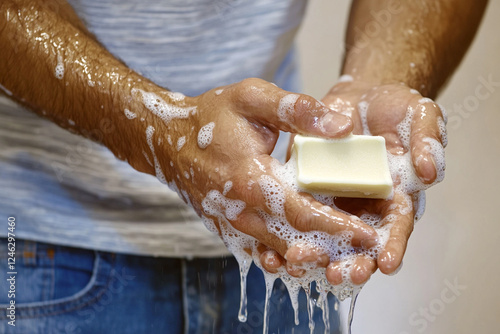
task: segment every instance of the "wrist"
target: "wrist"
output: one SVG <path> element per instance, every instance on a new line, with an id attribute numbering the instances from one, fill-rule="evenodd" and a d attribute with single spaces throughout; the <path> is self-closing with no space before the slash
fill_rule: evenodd
<path id="1" fill-rule="evenodd" d="M 126 138 L 120 145 L 120 156 L 124 157 L 136 170 L 157 176 L 163 182 L 174 180 L 178 172 L 174 167 L 179 165 L 184 156 L 189 150 L 183 148 L 193 128 L 192 117 L 196 112 L 195 98 L 186 97 L 181 94 L 168 91 L 151 83 L 142 81 L 141 83 L 130 88 L 125 106 L 121 108 L 122 130 Z"/>
<path id="2" fill-rule="evenodd" d="M 386 42 L 384 47 L 384 41 L 372 41 L 368 46 L 361 48 L 355 46 L 349 49 L 346 55 L 342 70 L 342 74 L 352 76 L 353 81 L 362 82 L 375 86 L 394 84 L 403 84 L 413 89 L 417 90 L 424 96 L 435 96 L 435 86 L 431 79 L 432 67 L 431 56 L 423 50 L 419 52 L 409 52 L 404 45 L 393 47 Z M 405 57 L 404 54 L 411 54 L 411 57 Z"/>

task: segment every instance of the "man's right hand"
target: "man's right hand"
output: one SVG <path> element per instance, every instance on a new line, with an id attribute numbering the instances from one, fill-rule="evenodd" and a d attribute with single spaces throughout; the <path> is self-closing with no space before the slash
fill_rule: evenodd
<path id="1" fill-rule="evenodd" d="M 252 237 L 284 257 L 291 245 L 283 238 L 269 230 L 265 219 L 285 218 L 292 227 L 300 232 L 321 231 L 332 235 L 344 231 L 353 232 L 352 245 L 369 247 L 376 244 L 377 234 L 373 229 L 352 216 L 329 209 L 309 196 L 298 193 L 281 181 L 273 172 L 273 166 L 279 163 L 270 156 L 278 138 L 279 130 L 296 133 L 332 138 L 339 138 L 348 135 L 352 129 L 352 123 L 349 117 L 333 112 L 318 101 L 306 95 L 289 93 L 264 80 L 256 79 L 246 79 L 241 82 L 211 90 L 197 97 L 184 97 L 167 92 L 155 93 L 142 90 L 132 90 L 132 96 L 137 101 L 142 101 L 145 111 L 129 122 L 138 122 L 145 117 L 144 131 L 137 136 L 142 143 L 142 148 L 130 163 L 137 169 L 156 175 L 179 193 L 200 215 L 212 220 L 220 233 L 228 223 L 238 230 Z"/>

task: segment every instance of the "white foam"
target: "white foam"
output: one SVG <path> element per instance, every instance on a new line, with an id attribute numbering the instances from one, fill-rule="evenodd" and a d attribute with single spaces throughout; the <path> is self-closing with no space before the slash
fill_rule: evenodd
<path id="1" fill-rule="evenodd" d="M 352 76 L 348 74 L 345 74 L 341 76 L 338 80 L 338 82 L 351 82 L 353 81 L 353 77 Z"/>
<path id="2" fill-rule="evenodd" d="M 145 151 L 141 152 L 143 153 L 143 155 L 145 158 L 147 162 L 150 166 L 153 166 L 153 164 L 150 159 L 146 152 Z"/>
<path id="3" fill-rule="evenodd" d="M 63 79 L 64 75 L 64 71 L 65 71 L 64 67 L 64 63 L 62 55 L 59 52 L 57 55 L 57 63 L 55 69 L 55 77 L 60 80 Z"/>
<path id="4" fill-rule="evenodd" d="M 237 219 L 237 217 L 246 206 L 244 202 L 240 200 L 229 199 L 227 198 L 217 190 L 210 190 L 202 202 L 203 211 L 208 215 L 216 217 L 220 219 L 227 220 L 231 221 Z"/>
<path id="5" fill-rule="evenodd" d="M 363 129 L 363 134 L 366 135 L 371 135 L 370 131 L 369 130 L 367 119 L 367 114 L 369 106 L 369 103 L 366 101 L 360 101 L 358 104 L 358 111 L 361 121 Z"/>
<path id="6" fill-rule="evenodd" d="M 144 90 L 134 88 L 131 92 L 134 96 L 134 94 L 139 94 L 145 107 L 149 110 L 155 115 L 159 117 L 167 124 L 174 119 L 185 119 L 189 117 L 190 113 L 196 110 L 196 106 L 190 107 L 182 107 L 167 103 L 159 96 L 154 93 L 148 92 L 142 91 Z M 174 93 L 169 93 L 169 96 L 177 96 L 172 94 Z"/>
<path id="7" fill-rule="evenodd" d="M 155 153 L 154 147 L 153 144 L 152 137 L 155 131 L 154 127 L 152 126 L 148 126 L 146 130 L 146 136 L 148 145 L 150 148 L 154 161 L 155 172 L 157 179 L 161 182 L 167 185 L 167 181 L 164 175 L 163 171 Z M 172 188 L 172 185 L 171 187 L 169 183 L 169 187 Z"/>
<path id="8" fill-rule="evenodd" d="M 180 136 L 182 137 L 178 138 L 177 145 L 176 147 L 177 151 L 180 151 L 185 144 L 186 142 L 186 137 L 184 136 Z"/>
<path id="9" fill-rule="evenodd" d="M 434 101 L 432 99 L 425 97 L 422 98 L 418 100 L 418 103 L 421 104 L 430 103 L 434 104 Z"/>
<path id="10" fill-rule="evenodd" d="M 171 100 L 172 100 L 176 102 L 184 101 L 185 97 L 185 95 L 179 92 L 172 92 L 168 91 L 167 94 Z"/>
<path id="11" fill-rule="evenodd" d="M 201 149 L 205 149 L 211 142 L 213 138 L 213 130 L 215 126 L 215 122 L 211 122 L 201 127 L 198 133 L 197 142 L 198 140 L 198 145 Z"/>
<path id="12" fill-rule="evenodd" d="M 277 114 L 281 121 L 286 122 L 287 122 L 293 119 L 293 117 L 295 110 L 295 104 L 300 96 L 301 95 L 295 94 L 289 94 L 280 99 L 280 100 L 277 112 Z"/>
<path id="13" fill-rule="evenodd" d="M 438 126 L 439 132 L 443 146 L 444 147 L 446 147 L 448 143 L 448 139 L 447 135 L 446 124 L 443 118 L 442 117 L 438 117 Z"/>
<path id="14" fill-rule="evenodd" d="M 223 195 L 226 196 L 228 192 L 232 189 L 233 184 L 232 181 L 227 181 L 224 186 Z"/>
<path id="15" fill-rule="evenodd" d="M 219 232 L 215 224 L 214 220 L 204 216 L 202 216 L 202 221 L 207 229 L 211 232 L 216 234 L 220 233 Z"/>
<path id="16" fill-rule="evenodd" d="M 124 109 L 124 113 L 129 120 L 130 118 L 130 120 L 135 118 L 138 116 L 135 113 L 127 109 Z"/>

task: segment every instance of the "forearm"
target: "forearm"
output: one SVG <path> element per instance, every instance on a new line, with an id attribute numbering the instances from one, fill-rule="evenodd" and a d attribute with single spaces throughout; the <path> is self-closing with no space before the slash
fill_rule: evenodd
<path id="1" fill-rule="evenodd" d="M 142 150 L 148 147 L 145 140 L 137 140 L 137 133 L 145 133 L 146 125 L 157 122 L 138 100 L 133 98 L 132 89 L 141 89 L 154 92 L 161 89 L 131 70 L 124 64 L 113 56 L 89 33 L 68 4 L 61 1 L 52 0 L 46 1 L 38 0 L 8 1 L 4 0 L 0 6 L 0 51 L 0 84 L 12 93 L 13 97 L 43 116 L 72 131 L 101 142 L 118 156 L 129 161 L 137 161 L 135 157 L 142 154 Z M 125 109 L 134 111 L 138 118 L 144 118 L 146 122 L 130 122 L 124 113 Z M 95 136 L 96 131 L 104 126 L 113 127 L 114 131 L 110 131 L 104 136 Z M 151 172 L 149 167 L 137 165 L 136 168 Z"/>
<path id="2" fill-rule="evenodd" d="M 398 83 L 402 82 L 412 88 L 419 90 L 422 95 L 434 98 L 462 59 L 476 32 L 488 1 L 436 0 L 410 1 L 386 0 L 381 1 L 363 0 L 353 0 L 346 36 L 346 53 L 342 73 L 351 75 L 358 80 L 377 84 Z"/>

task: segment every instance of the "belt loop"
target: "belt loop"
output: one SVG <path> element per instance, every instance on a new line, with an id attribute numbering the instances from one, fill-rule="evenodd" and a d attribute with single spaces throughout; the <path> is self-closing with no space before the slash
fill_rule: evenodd
<path id="1" fill-rule="evenodd" d="M 34 241 L 24 240 L 23 255 L 22 255 L 25 267 L 26 266 L 36 266 L 37 252 L 37 242 Z"/>

